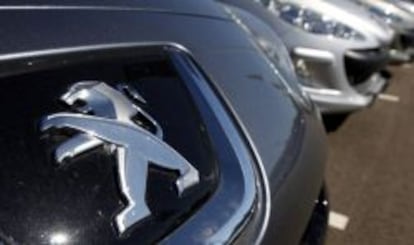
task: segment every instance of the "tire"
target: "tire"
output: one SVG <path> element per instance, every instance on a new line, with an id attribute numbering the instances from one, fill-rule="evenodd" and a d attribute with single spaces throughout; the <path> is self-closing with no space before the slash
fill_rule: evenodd
<path id="1" fill-rule="evenodd" d="M 331 133 L 336 131 L 342 126 L 349 116 L 351 114 L 347 113 L 345 114 L 337 114 L 323 115 L 323 121 L 325 128 L 328 133 Z"/>

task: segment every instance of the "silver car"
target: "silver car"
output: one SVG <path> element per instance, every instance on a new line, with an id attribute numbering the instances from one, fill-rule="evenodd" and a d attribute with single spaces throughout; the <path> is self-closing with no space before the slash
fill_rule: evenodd
<path id="1" fill-rule="evenodd" d="M 406 52 L 407 54 L 412 56 L 414 53 L 414 11 L 414 5 L 408 1 L 394 0 L 352 0 L 358 3 L 364 7 L 372 14 L 383 21 L 395 30 L 397 34 L 393 47 Z"/>
<path id="2" fill-rule="evenodd" d="M 308 92 L 313 101 L 318 105 L 323 114 L 347 114 L 353 111 L 369 106 L 374 100 L 377 94 L 383 90 L 388 80 L 388 75 L 382 72 L 388 61 L 388 48 L 394 37 L 394 31 L 389 27 L 382 25 L 358 5 L 347 1 L 329 0 L 319 0 L 315 1 L 301 0 L 258 1 L 276 16 L 274 28 L 287 46 L 292 56 L 297 72 L 302 78 L 303 89 Z"/>
<path id="3" fill-rule="evenodd" d="M 388 1 L 409 12 L 414 14 L 414 5 L 413 1 L 407 0 L 388 0 Z"/>

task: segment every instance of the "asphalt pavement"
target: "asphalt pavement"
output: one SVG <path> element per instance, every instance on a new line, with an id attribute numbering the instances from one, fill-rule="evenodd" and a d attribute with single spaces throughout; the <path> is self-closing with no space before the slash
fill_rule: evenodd
<path id="1" fill-rule="evenodd" d="M 334 225 L 328 229 L 327 245 L 363 245 L 367 244 L 380 245 L 405 245 L 414 244 L 414 65 L 395 66 L 389 69 L 393 74 L 390 86 L 385 93 L 372 107 L 351 115 L 339 129 L 328 136 L 330 147 L 326 175 L 331 202 L 331 209 L 342 218 L 342 223 L 339 228 Z"/>

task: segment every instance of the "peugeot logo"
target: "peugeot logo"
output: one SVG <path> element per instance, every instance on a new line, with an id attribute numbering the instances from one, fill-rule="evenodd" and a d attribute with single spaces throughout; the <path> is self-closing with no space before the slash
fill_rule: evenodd
<path id="1" fill-rule="evenodd" d="M 177 171 L 179 175 L 175 183 L 179 196 L 189 188 L 199 183 L 199 173 L 189 162 L 170 146 L 164 142 L 162 129 L 158 123 L 135 102 L 146 103 L 139 93 L 126 85 L 119 86 L 118 90 L 102 82 L 90 81 L 77 83 L 70 87 L 67 93 L 62 96 L 61 100 L 76 112 L 66 113 L 56 113 L 43 118 L 40 127 L 43 132 L 51 130 L 58 131 L 64 129 L 71 129 L 79 132 L 56 147 L 53 155 L 58 165 L 65 165 L 65 160 L 74 158 L 81 154 L 99 147 L 103 147 L 116 156 L 120 190 L 126 201 L 126 207 L 115 215 L 114 224 L 120 236 L 124 234 L 130 227 L 151 215 L 150 209 L 147 205 L 145 198 L 149 163 L 153 164 L 167 170 Z M 152 130 L 145 128 L 142 121 L 149 125 Z M 144 120 L 134 120 L 138 117 Z"/>

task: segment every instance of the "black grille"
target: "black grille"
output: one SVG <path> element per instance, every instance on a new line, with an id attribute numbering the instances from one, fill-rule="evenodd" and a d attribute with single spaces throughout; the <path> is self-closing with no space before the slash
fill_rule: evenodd
<path id="1" fill-rule="evenodd" d="M 345 57 L 345 65 L 347 77 L 351 85 L 355 86 L 365 82 L 368 79 L 376 72 L 377 72 L 384 68 L 387 64 L 389 60 L 388 49 L 368 49 L 366 50 L 351 50 L 346 52 Z"/>
<path id="2" fill-rule="evenodd" d="M 17 241 L 10 244 L 48 244 L 54 233 L 67 234 L 75 244 L 153 244 L 175 229 L 206 201 L 215 190 L 218 177 L 217 159 L 218 153 L 228 144 L 213 140 L 217 137 L 210 130 L 215 119 L 205 120 L 206 106 L 199 106 L 194 98 L 198 99 L 188 87 L 189 82 L 179 75 L 170 58 L 170 54 L 161 47 L 148 47 L 125 51 L 111 51 L 117 54 L 111 58 L 105 58 L 109 51 L 99 51 L 85 58 L 84 54 L 78 54 L 79 63 L 51 69 L 47 68 L 36 71 L 0 78 L 0 108 L 7 117 L 0 125 L 0 215 L 0 245 L 2 237 L 12 237 Z M 114 88 L 121 81 L 137 89 L 146 101 L 145 110 L 160 122 L 164 132 L 164 141 L 176 150 L 197 168 L 200 174 L 200 184 L 179 198 L 173 187 L 178 175 L 172 171 L 168 172 L 151 166 L 148 172 L 148 187 L 146 191 L 146 201 L 151 208 L 152 216 L 135 225 L 125 237 L 119 237 L 113 225 L 113 216 L 126 205 L 118 188 L 115 158 L 101 147 L 71 161 L 67 168 L 58 168 L 52 156 L 57 144 L 71 135 L 46 136 L 38 129 L 39 121 L 46 115 L 58 112 L 64 112 L 70 109 L 59 103 L 59 98 L 74 82 L 84 80 L 101 80 Z M 70 60 L 67 55 L 55 59 Z M 52 59 L 47 57 L 42 60 Z"/>
<path id="3" fill-rule="evenodd" d="M 400 35 L 400 43 L 402 48 L 405 49 L 414 46 L 414 30 L 410 30 L 410 31 L 404 34 Z"/>

